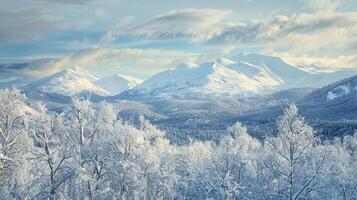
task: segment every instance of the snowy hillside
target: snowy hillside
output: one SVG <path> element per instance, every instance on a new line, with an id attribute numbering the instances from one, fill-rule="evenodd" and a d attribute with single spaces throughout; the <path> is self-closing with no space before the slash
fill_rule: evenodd
<path id="1" fill-rule="evenodd" d="M 355 120 L 357 116 L 357 103 L 356 105 L 357 97 L 357 76 L 353 76 L 353 77 L 339 81 L 321 88 L 313 91 L 308 95 L 299 103 L 303 109 L 302 110 L 305 116 L 308 116 L 312 118 L 316 118 L 332 120 L 334 122 L 341 120 Z"/>
<path id="2" fill-rule="evenodd" d="M 356 98 L 357 94 L 357 76 L 353 76 L 353 77 L 339 81 L 335 83 L 331 84 L 320 89 L 316 90 L 306 97 L 306 100 L 319 102 L 320 103 L 324 103 L 340 101 L 346 101 L 346 99 L 355 98 Z"/>
<path id="3" fill-rule="evenodd" d="M 286 62 L 282 59 L 278 57 L 274 57 L 251 53 L 243 53 L 231 59 L 236 63 L 225 65 L 229 68 L 238 72 L 243 73 L 249 77 L 269 86 L 276 87 L 277 89 L 304 88 L 308 87 L 313 88 L 318 88 L 357 74 L 357 70 L 350 69 L 338 70 L 324 69 L 322 66 L 312 65 L 303 68 Z"/>
<path id="4" fill-rule="evenodd" d="M 26 85 L 21 88 L 25 91 L 36 91 L 44 93 L 51 93 L 63 95 L 67 96 L 71 96 L 83 92 L 92 92 L 98 95 L 109 95 L 109 92 L 101 88 L 93 83 L 99 79 L 85 70 L 77 66 L 73 68 L 64 70 L 36 81 Z"/>
<path id="5" fill-rule="evenodd" d="M 274 57 L 251 53 L 242 53 L 232 59 L 239 65 L 243 65 L 247 68 L 248 65 L 255 70 L 259 70 L 259 74 L 262 75 L 262 73 L 265 77 L 269 77 L 277 82 L 281 83 L 286 85 L 291 84 L 298 80 L 298 79 L 303 77 L 309 75 L 309 74 L 296 66 L 288 63 L 284 61 L 278 57 Z M 236 66 L 235 70 L 240 70 L 240 68 Z"/>
<path id="6" fill-rule="evenodd" d="M 95 84 L 104 89 L 112 94 L 118 94 L 122 92 L 133 88 L 138 85 L 142 83 L 142 80 L 138 79 L 134 77 L 122 75 L 120 74 L 116 74 L 116 75 L 105 77 L 102 78 L 96 81 Z"/>
<path id="7" fill-rule="evenodd" d="M 223 66 L 215 62 L 208 62 L 200 65 L 192 64 L 183 64 L 174 69 L 168 70 L 155 75 L 147 80 L 141 85 L 134 88 L 131 92 L 143 95 L 147 95 L 163 97 L 176 96 L 198 96 L 202 95 L 207 96 L 226 95 L 228 96 L 240 93 L 243 94 L 257 92 L 266 87 L 265 85 L 258 81 L 250 78 L 243 73 L 239 73 Z"/>
<path id="8" fill-rule="evenodd" d="M 142 84 L 123 94 L 120 96 L 140 97 L 162 97 L 166 98 L 175 97 L 182 97 L 186 98 L 199 97 L 207 97 L 224 96 L 229 97 L 233 95 L 259 95 L 281 90 L 296 88 L 317 88 L 345 78 L 357 73 L 357 71 L 342 71 L 331 72 L 319 71 L 309 72 L 295 65 L 290 64 L 277 57 L 272 57 L 258 54 L 248 53 L 243 53 L 230 59 L 222 57 L 218 58 L 211 62 L 200 64 L 182 64 L 173 69 L 162 72 L 155 75 L 148 79 Z M 111 87 L 102 87 L 108 90 Z"/>
<path id="9" fill-rule="evenodd" d="M 262 95 L 277 91 L 294 88 L 318 88 L 348 77 L 352 75 L 357 75 L 357 70 L 352 69 L 335 71 L 327 70 L 323 70 L 323 67 L 315 65 L 309 67 L 317 70 L 307 70 L 289 63 L 278 57 L 274 57 L 251 53 L 243 53 L 235 56 L 231 59 L 223 57 L 218 58 L 213 61 L 201 64 L 194 64 L 190 63 L 182 64 L 173 69 L 167 70 L 157 74 L 149 78 L 144 82 L 136 78 L 122 75 L 116 75 L 105 77 L 100 79 L 94 76 L 87 71 L 77 66 L 57 73 L 30 83 L 21 88 L 26 92 L 33 91 L 50 94 L 68 96 L 85 93 L 102 96 L 118 95 L 122 97 L 128 96 L 138 98 L 149 98 L 153 97 L 166 98 L 177 97 L 191 99 L 189 98 L 214 97 L 230 97 L 236 95 L 244 96 L 251 95 Z M 5 86 L 16 85 L 11 82 L 2 84 Z"/>

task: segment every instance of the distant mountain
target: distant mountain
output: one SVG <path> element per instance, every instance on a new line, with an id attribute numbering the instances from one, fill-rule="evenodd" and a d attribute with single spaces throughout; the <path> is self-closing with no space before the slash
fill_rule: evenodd
<path id="1" fill-rule="evenodd" d="M 252 53 L 243 53 L 231 59 L 235 61 L 235 64 L 226 66 L 239 72 L 248 73 L 252 78 L 256 77 L 260 77 L 264 79 L 269 79 L 273 80 L 277 84 L 286 86 L 294 83 L 301 78 L 309 75 L 309 73 L 301 69 L 297 66 L 288 63 L 282 60 L 281 58 L 268 56 Z"/>
<path id="2" fill-rule="evenodd" d="M 71 96 L 85 92 L 90 92 L 95 94 L 104 96 L 110 94 L 110 92 L 106 91 L 93 83 L 99 79 L 92 75 L 87 71 L 77 66 L 73 68 L 64 70 L 54 74 L 38 80 L 30 83 L 20 88 L 26 92 L 37 92 L 53 94 L 61 95 L 66 96 Z"/>
<path id="3" fill-rule="evenodd" d="M 234 71 L 216 62 L 209 62 L 199 65 L 187 63 L 180 65 L 174 69 L 168 70 L 157 74 L 148 79 L 138 86 L 126 92 L 122 95 L 136 96 L 135 95 L 150 97 L 162 97 L 166 98 L 171 97 L 184 97 L 188 98 L 203 97 L 230 96 L 237 94 L 246 94 L 255 93 L 268 87 L 265 84 L 249 77 L 245 74 Z"/>
<path id="4" fill-rule="evenodd" d="M 348 77 L 353 75 L 357 75 L 357 70 L 351 69 L 335 70 L 314 64 L 304 67 L 291 64 L 278 57 L 274 57 L 252 53 L 243 53 L 231 58 L 220 57 L 211 62 L 200 64 L 192 64 L 188 63 L 179 65 L 174 69 L 167 70 L 154 75 L 143 82 L 133 77 L 121 75 L 115 75 L 106 77 L 99 79 L 80 67 L 76 67 L 59 72 L 36 81 L 32 79 L 23 79 L 19 78 L 13 81 L 7 82 L 0 82 L 0 88 L 16 86 L 24 90 L 27 94 L 31 93 L 34 98 L 38 93 L 47 94 L 51 94 L 51 98 L 55 97 L 59 102 L 63 95 L 67 97 L 80 94 L 93 97 L 100 99 L 105 96 L 117 95 L 113 99 L 134 99 L 139 100 L 145 98 L 179 98 L 183 99 L 202 98 L 229 98 L 233 97 L 238 98 L 262 95 L 295 88 L 318 88 Z M 9 73 L 13 70 L 20 70 L 25 71 L 29 69 L 42 70 L 53 64 L 56 60 L 52 59 L 43 59 L 28 63 L 23 63 L 8 65 L 0 65 L 0 70 Z"/>
<path id="5" fill-rule="evenodd" d="M 304 87 L 319 88 L 333 83 L 350 77 L 354 75 L 357 75 L 357 70 L 353 69 L 342 69 L 338 71 L 328 72 L 322 72 L 310 74 L 299 79 L 294 83 L 290 87 L 299 88 Z"/>
<path id="6" fill-rule="evenodd" d="M 142 84 L 134 88 L 119 95 L 118 98 L 145 98 L 168 98 L 172 97 L 189 98 L 214 97 L 231 97 L 235 95 L 245 96 L 250 95 L 262 95 L 273 92 L 295 88 L 318 88 L 350 76 L 357 73 L 357 70 L 345 70 L 335 71 L 317 70 L 311 71 L 305 70 L 298 66 L 286 62 L 280 58 L 251 53 L 242 53 L 230 59 L 222 57 L 218 58 L 211 62 L 200 64 L 182 64 L 173 69 L 159 73 L 149 78 Z M 314 65 L 309 68 L 322 68 L 324 67 Z"/>
<path id="7" fill-rule="evenodd" d="M 231 69 L 245 74 L 251 78 L 253 78 L 275 87 L 279 90 L 294 88 L 318 88 L 349 77 L 353 75 L 357 75 L 357 69 L 347 69 L 333 70 L 330 68 L 325 68 L 317 64 L 313 64 L 304 68 L 296 65 L 290 64 L 278 57 L 274 57 L 251 53 L 243 53 L 231 59 L 236 63 L 227 65 L 225 66 Z"/>
<path id="8" fill-rule="evenodd" d="M 116 74 L 116 75 L 104 77 L 96 81 L 95 80 L 95 84 L 109 92 L 114 95 L 133 88 L 142 83 L 143 81 L 137 78 L 129 76 L 122 75 L 120 74 Z"/>
<path id="9" fill-rule="evenodd" d="M 346 101 L 357 100 L 357 76 L 354 76 L 347 79 L 342 80 L 326 86 L 321 88 L 314 91 L 309 95 L 304 98 L 305 103 L 306 102 L 322 104 L 334 104 L 345 103 Z M 357 108 L 357 103 L 356 106 Z"/>

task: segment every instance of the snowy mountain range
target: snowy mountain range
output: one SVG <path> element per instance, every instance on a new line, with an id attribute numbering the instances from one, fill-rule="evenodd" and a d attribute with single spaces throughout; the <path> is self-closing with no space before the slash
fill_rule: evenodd
<path id="1" fill-rule="evenodd" d="M 101 78 L 101 79 L 93 75 L 89 72 L 79 66 L 75 66 L 75 67 L 64 70 L 43 78 L 32 82 L 21 87 L 21 89 L 27 93 L 36 93 L 54 94 L 66 96 L 71 96 L 86 93 L 91 93 L 95 95 L 104 96 L 108 96 L 117 94 L 121 92 L 133 88 L 142 81 L 133 77 L 121 75 L 117 75 Z"/>
<path id="2" fill-rule="evenodd" d="M 173 69 L 168 70 L 157 74 L 151 77 L 138 86 L 118 96 L 127 97 L 132 97 L 139 96 L 164 98 L 177 97 L 204 97 L 231 96 L 238 95 L 242 96 L 271 93 L 276 91 L 294 88 L 303 88 L 307 87 L 314 88 L 318 88 L 330 83 L 346 78 L 354 74 L 357 74 L 357 70 L 350 70 L 309 72 L 295 65 L 290 64 L 277 57 L 271 57 L 257 54 L 243 53 L 231 59 L 221 57 L 211 62 L 200 64 L 182 64 Z"/>
<path id="3" fill-rule="evenodd" d="M 286 62 L 280 58 L 251 53 L 243 53 L 229 59 L 222 57 L 202 64 L 186 63 L 177 66 L 176 68 L 167 70 L 154 75 L 143 82 L 136 78 L 119 74 L 101 78 L 95 76 L 78 66 L 64 70 L 43 78 L 29 83 L 20 88 L 26 92 L 32 92 L 61 95 L 69 97 L 83 93 L 89 93 L 104 97 L 109 96 L 137 98 L 169 98 L 173 97 L 188 98 L 215 97 L 231 97 L 236 95 L 245 96 L 265 94 L 287 89 L 296 88 L 318 88 L 334 82 L 357 74 L 357 70 L 340 70 L 336 71 L 318 70 L 306 70 L 300 67 Z M 311 68 L 318 68 L 315 66 L 308 66 Z M 2 85 L 9 85 L 7 82 Z"/>
<path id="4" fill-rule="evenodd" d="M 257 80 L 251 78 L 243 73 L 239 73 L 216 62 L 209 62 L 198 65 L 186 63 L 178 66 L 174 69 L 162 72 L 153 76 L 147 80 L 141 85 L 135 87 L 132 91 L 140 95 L 142 94 L 146 95 L 162 97 L 173 96 L 181 96 L 190 97 L 198 95 L 205 95 L 209 96 L 224 95 L 228 96 L 239 93 L 243 94 L 257 92 L 266 87 L 263 83 Z"/>

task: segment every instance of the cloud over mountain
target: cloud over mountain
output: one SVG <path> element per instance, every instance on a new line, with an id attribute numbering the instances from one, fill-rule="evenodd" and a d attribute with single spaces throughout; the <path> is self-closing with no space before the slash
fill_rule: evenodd
<path id="1" fill-rule="evenodd" d="M 357 12 L 342 12 L 335 10 L 337 2 L 335 7 L 326 10 L 325 4 L 321 4 L 322 8 L 314 12 L 306 13 L 293 14 L 289 16 L 283 15 L 274 16 L 270 18 L 245 21 L 227 19 L 233 12 L 225 10 L 203 9 L 190 9 L 174 10 L 156 17 L 140 25 L 130 25 L 129 19 L 120 22 L 121 26 L 115 26 L 104 35 L 102 39 L 109 38 L 114 42 L 116 37 L 132 36 L 143 39 L 152 39 L 161 40 L 185 38 L 197 43 L 209 45 L 228 46 L 259 46 L 265 49 L 271 49 L 269 53 L 281 51 L 282 48 L 287 53 L 295 56 L 323 54 L 326 56 L 335 57 L 342 55 L 352 55 L 357 43 Z M 336 50 L 340 51 L 340 55 L 336 55 Z"/>
<path id="2" fill-rule="evenodd" d="M 2 78 L 13 79 L 27 77 L 42 77 L 64 69 L 70 68 L 76 65 L 89 69 L 93 69 L 106 70 L 114 73 L 123 68 L 124 67 L 133 67 L 141 73 L 150 75 L 154 73 L 175 65 L 191 58 L 194 59 L 194 54 L 186 53 L 182 51 L 174 50 L 147 49 L 131 48 L 90 48 L 88 49 L 84 49 L 75 53 L 56 59 L 42 59 L 33 61 L 28 63 L 24 63 L 5 65 L 0 65 L 0 74 L 6 75 L 3 77 L 0 76 L 0 81 Z"/>

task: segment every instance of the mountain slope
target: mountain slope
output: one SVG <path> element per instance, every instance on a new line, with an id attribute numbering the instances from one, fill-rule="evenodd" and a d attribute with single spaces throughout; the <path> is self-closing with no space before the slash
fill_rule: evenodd
<path id="1" fill-rule="evenodd" d="M 135 94 L 153 97 L 189 97 L 216 96 L 225 95 L 229 96 L 237 94 L 246 94 L 256 92 L 266 87 L 258 81 L 251 79 L 244 74 L 236 72 L 221 65 L 216 62 L 209 62 L 200 65 L 190 64 L 183 64 L 174 69 L 165 71 L 155 75 L 150 78 L 143 83 L 127 93 L 133 95 Z"/>
<path id="2" fill-rule="evenodd" d="M 357 98 L 357 76 L 354 76 L 347 79 L 342 80 L 326 86 L 321 88 L 314 91 L 304 99 L 304 101 L 309 102 L 315 102 L 321 104 L 335 104 L 342 101 L 344 102 L 345 101 L 352 98 Z"/>
<path id="3" fill-rule="evenodd" d="M 98 95 L 109 95 L 109 92 L 97 86 L 93 83 L 99 79 L 88 72 L 81 68 L 77 66 L 73 68 L 67 69 L 62 71 L 46 77 L 28 84 L 22 87 L 25 92 L 29 92 L 29 91 L 33 92 L 35 91 L 43 93 L 48 93 L 69 96 L 75 95 L 84 92 L 90 92 L 94 93 Z"/>
<path id="4" fill-rule="evenodd" d="M 95 84 L 104 89 L 112 94 L 118 94 L 122 92 L 133 88 L 138 85 L 142 83 L 142 80 L 138 79 L 134 77 L 121 75 L 122 74 L 116 74 L 116 75 L 105 77 L 102 78 L 96 81 L 95 80 Z"/>
<path id="5" fill-rule="evenodd" d="M 310 74 L 294 65 L 287 63 L 280 58 L 251 53 L 243 53 L 233 58 L 236 63 L 241 64 L 249 65 L 255 68 L 260 69 L 258 70 L 266 75 L 264 76 L 269 76 L 273 79 L 282 84 L 289 85 L 301 78 L 309 75 Z"/>
<path id="6" fill-rule="evenodd" d="M 279 90 L 293 88 L 318 88 L 349 77 L 353 75 L 357 75 L 357 70 L 353 69 L 343 69 L 339 70 L 325 69 L 321 66 L 315 64 L 311 65 L 306 68 L 302 68 L 292 64 L 290 64 L 278 57 L 274 57 L 251 53 L 243 53 L 231 59 L 235 62 L 224 66 L 237 72 L 242 73 L 253 79 L 261 82 L 267 85 L 275 87 Z M 230 63 L 224 60 L 223 59 L 223 63 Z"/>

